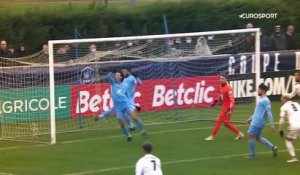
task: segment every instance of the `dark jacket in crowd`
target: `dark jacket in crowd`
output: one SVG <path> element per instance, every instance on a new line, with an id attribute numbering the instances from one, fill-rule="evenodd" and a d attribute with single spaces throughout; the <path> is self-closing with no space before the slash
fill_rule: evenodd
<path id="1" fill-rule="evenodd" d="M 8 52 L 9 51 L 5 50 L 0 49 L 0 57 L 5 57 L 6 59 L 9 55 L 8 56 Z"/>
<path id="2" fill-rule="evenodd" d="M 296 38 L 294 34 L 292 35 L 290 35 L 286 34 L 285 36 L 286 38 L 287 50 L 296 50 L 297 49 L 297 45 Z"/>
<path id="3" fill-rule="evenodd" d="M 16 57 L 23 57 L 28 55 L 27 51 L 25 51 L 17 50 L 15 56 Z"/>
<path id="4" fill-rule="evenodd" d="M 271 45 L 270 38 L 269 37 L 265 35 L 261 35 L 260 38 L 260 43 L 261 41 L 260 48 L 261 46 L 261 51 L 270 51 Z"/>
<path id="5" fill-rule="evenodd" d="M 287 50 L 286 43 L 286 41 L 285 34 L 279 33 L 281 34 L 275 34 L 271 35 L 270 39 L 271 45 L 271 51 L 274 51 Z"/>

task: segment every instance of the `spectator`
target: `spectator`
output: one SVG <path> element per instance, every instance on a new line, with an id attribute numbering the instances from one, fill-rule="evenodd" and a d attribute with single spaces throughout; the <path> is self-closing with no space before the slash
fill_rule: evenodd
<path id="1" fill-rule="evenodd" d="M 240 48 L 240 52 L 252 52 L 254 51 L 255 41 L 254 36 L 251 32 L 250 34 L 247 34 L 241 37 L 244 38 L 244 43 L 240 43 L 243 44 L 239 46 Z M 253 24 L 249 22 L 249 23 L 246 24 L 245 28 L 248 29 L 254 28 L 254 25 Z"/>
<path id="2" fill-rule="evenodd" d="M 15 47 L 12 45 L 11 44 L 8 48 L 8 57 L 13 58 L 17 57 L 16 56 Z"/>
<path id="3" fill-rule="evenodd" d="M 191 51 L 194 47 L 196 43 L 193 43 L 193 39 L 191 37 L 187 37 L 186 36 L 185 41 L 182 45 L 185 52 Z"/>
<path id="4" fill-rule="evenodd" d="M 212 55 L 212 53 L 208 45 L 207 45 L 205 37 L 199 37 L 197 41 L 197 43 L 195 47 L 195 54 L 197 55 L 204 56 L 208 56 Z"/>
<path id="5" fill-rule="evenodd" d="M 1 40 L 0 45 L 0 57 L 8 57 L 8 53 L 7 42 L 5 40 Z"/>
<path id="6" fill-rule="evenodd" d="M 191 37 L 186 37 L 185 40 L 186 38 L 186 43 L 189 44 L 193 43 L 191 42 L 193 41 Z"/>
<path id="7" fill-rule="evenodd" d="M 246 29 L 250 29 L 254 27 L 252 23 L 250 22 L 248 23 L 247 23 L 245 27 Z"/>
<path id="8" fill-rule="evenodd" d="M 171 38 L 167 39 L 168 41 L 168 45 L 169 47 L 173 47 L 175 39 L 176 38 Z"/>
<path id="9" fill-rule="evenodd" d="M 254 51 L 255 41 L 254 36 L 251 32 L 251 34 L 246 34 L 246 35 L 244 39 L 244 44 L 246 45 L 242 46 L 240 46 L 241 48 L 241 52 L 252 52 Z M 244 47 L 244 50 L 243 48 Z"/>
<path id="10" fill-rule="evenodd" d="M 22 42 L 19 46 L 19 47 L 16 54 L 17 54 L 17 57 L 23 57 L 27 55 L 27 50 L 24 44 Z"/>
<path id="11" fill-rule="evenodd" d="M 267 36 L 263 34 L 262 29 L 260 32 L 260 43 L 261 51 L 270 51 L 271 44 L 270 42 L 270 38 Z"/>
<path id="12" fill-rule="evenodd" d="M 139 46 L 140 45 L 140 41 L 138 40 L 134 40 L 133 43 L 134 46 Z"/>
<path id="13" fill-rule="evenodd" d="M 151 39 L 147 39 L 146 42 L 147 43 L 149 44 L 153 42 L 153 40 Z"/>
<path id="14" fill-rule="evenodd" d="M 49 53 L 49 49 L 47 44 L 44 44 L 42 49 L 43 55 L 47 56 L 48 58 Z"/>
<path id="15" fill-rule="evenodd" d="M 49 58 L 49 54 L 48 45 L 46 44 L 44 44 L 42 48 L 42 51 L 40 55 L 39 56 L 40 59 L 44 59 L 48 60 Z"/>
<path id="16" fill-rule="evenodd" d="M 272 34 L 270 38 L 271 46 L 271 50 L 274 51 L 284 50 L 288 49 L 286 47 L 286 40 L 285 35 L 281 33 L 281 27 L 280 25 L 276 25 L 275 27 L 275 31 L 274 34 Z"/>
<path id="17" fill-rule="evenodd" d="M 214 35 L 209 35 L 211 36 L 207 36 L 207 44 L 211 47 L 218 45 L 217 44 L 215 40 L 214 39 Z"/>
<path id="18" fill-rule="evenodd" d="M 57 51 L 56 50 L 56 54 L 61 55 L 66 54 L 67 53 L 67 49 L 66 49 L 65 45 L 60 45 Z"/>
<path id="19" fill-rule="evenodd" d="M 69 54 L 70 47 L 68 46 L 70 45 L 60 45 L 54 56 L 54 61 L 58 62 L 62 62 L 70 60 L 71 58 Z"/>
<path id="20" fill-rule="evenodd" d="M 71 49 L 69 45 L 67 44 L 65 45 L 64 46 L 67 54 L 68 53 L 69 53 Z"/>
<path id="21" fill-rule="evenodd" d="M 91 44 L 89 47 L 90 51 L 90 53 L 94 54 L 97 50 L 97 48 L 95 44 Z"/>
<path id="22" fill-rule="evenodd" d="M 127 44 L 127 46 L 128 48 L 133 46 L 133 42 L 132 41 L 128 41 Z"/>
<path id="23" fill-rule="evenodd" d="M 181 40 L 181 38 L 175 38 L 174 48 L 175 47 L 177 49 L 184 49 L 184 44 Z"/>
<path id="24" fill-rule="evenodd" d="M 287 50 L 295 50 L 297 49 L 297 45 L 296 38 L 294 32 L 294 26 L 291 25 L 287 27 L 287 31 L 285 36 L 286 38 Z"/>

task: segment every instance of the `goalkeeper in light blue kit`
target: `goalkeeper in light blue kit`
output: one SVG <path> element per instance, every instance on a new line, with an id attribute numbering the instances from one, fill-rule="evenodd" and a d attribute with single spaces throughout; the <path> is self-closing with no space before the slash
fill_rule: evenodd
<path id="1" fill-rule="evenodd" d="M 124 76 L 122 72 L 118 72 L 108 74 L 107 77 L 111 85 L 111 91 L 114 108 L 116 115 L 123 132 L 127 138 L 127 141 L 131 141 L 132 137 L 127 128 L 124 121 L 125 114 L 129 114 L 135 122 L 143 137 L 147 136 L 146 135 L 146 134 L 143 124 L 141 120 L 136 114 L 133 107 L 132 108 L 131 100 L 128 95 L 127 89 L 126 85 L 122 83 Z"/>
<path id="2" fill-rule="evenodd" d="M 141 84 L 142 84 L 141 80 L 138 78 L 137 78 L 131 74 L 131 69 L 127 68 L 126 68 L 122 70 L 123 76 L 124 74 L 124 79 L 122 83 L 123 83 L 125 87 L 127 92 L 130 99 L 130 103 L 132 104 L 132 108 L 135 109 L 137 109 L 139 111 L 141 110 L 140 106 L 136 105 L 134 102 L 134 96 L 136 85 Z M 130 118 L 129 114 L 125 113 L 124 115 L 124 119 L 129 127 L 130 130 L 135 130 L 135 127 Z M 99 118 L 107 118 L 112 115 L 112 113 L 114 110 L 114 108 L 112 108 L 100 115 Z M 98 118 L 97 116 L 96 121 Z"/>
<path id="3" fill-rule="evenodd" d="M 274 128 L 273 118 L 271 110 L 271 103 L 269 99 L 266 95 L 267 90 L 268 92 L 268 88 L 265 84 L 260 84 L 259 87 L 258 92 L 258 96 L 259 94 L 260 98 L 257 104 L 253 115 L 249 118 L 247 122 L 251 124 L 250 125 L 248 132 L 249 136 L 249 140 L 248 143 L 250 151 L 250 155 L 245 158 L 254 158 L 256 155 L 256 149 L 255 140 L 261 143 L 271 149 L 273 153 L 274 159 L 277 155 L 277 153 L 278 147 L 273 145 L 272 143 L 265 138 L 261 136 L 261 134 L 266 124 L 266 121 L 268 117 L 269 119 L 271 128 L 275 129 Z"/>

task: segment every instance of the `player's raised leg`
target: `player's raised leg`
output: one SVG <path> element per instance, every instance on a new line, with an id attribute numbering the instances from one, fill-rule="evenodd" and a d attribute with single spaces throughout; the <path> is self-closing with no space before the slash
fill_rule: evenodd
<path id="1" fill-rule="evenodd" d="M 134 111 L 133 111 L 129 113 L 132 118 L 135 122 L 137 126 L 141 133 L 145 132 L 145 130 L 144 125 L 142 121 L 137 115 Z"/>
<path id="2" fill-rule="evenodd" d="M 146 138 L 147 137 L 145 127 L 144 129 L 144 125 L 142 121 L 135 112 L 134 110 L 130 110 L 129 113 L 131 117 L 134 121 L 136 124 L 136 125 L 140 132 L 142 136 Z"/>
<path id="3" fill-rule="evenodd" d="M 130 115 L 130 114 L 126 112 L 124 115 L 124 120 L 125 120 L 128 127 L 131 131 L 134 131 L 135 130 L 135 126 L 131 120 Z"/>
<path id="4" fill-rule="evenodd" d="M 114 108 L 112 108 L 108 110 L 103 112 L 103 113 L 95 117 L 96 122 L 97 121 L 101 118 L 102 119 L 106 119 L 110 117 L 108 116 L 111 116 L 114 111 Z"/>

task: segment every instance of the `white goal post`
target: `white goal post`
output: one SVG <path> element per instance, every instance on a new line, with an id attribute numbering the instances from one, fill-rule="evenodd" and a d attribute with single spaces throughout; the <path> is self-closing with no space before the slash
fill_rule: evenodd
<path id="1" fill-rule="evenodd" d="M 214 31 L 203 32 L 187 33 L 169 34 L 159 35 L 138 36 L 124 37 L 102 38 L 84 39 L 80 39 L 58 40 L 51 40 L 48 42 L 49 50 L 49 64 L 50 98 L 50 114 L 51 136 L 51 144 L 56 144 L 56 131 L 55 100 L 55 68 L 56 64 L 54 60 L 55 60 L 55 46 L 65 44 L 70 44 L 75 45 L 97 43 L 108 43 L 108 42 L 112 43 L 134 41 L 146 41 L 150 40 L 152 41 L 161 40 L 165 40 L 177 38 L 188 38 L 203 37 L 216 36 L 229 35 L 233 34 L 234 35 L 250 33 L 255 36 L 254 39 L 255 65 L 255 85 L 259 84 L 260 78 L 260 28 L 255 28 L 251 29 L 242 29 L 234 30 Z M 155 59 L 155 57 L 151 58 L 151 56 L 147 58 Z M 256 102 L 258 97 L 256 95 Z M 168 42 L 170 41 L 165 41 Z"/>

